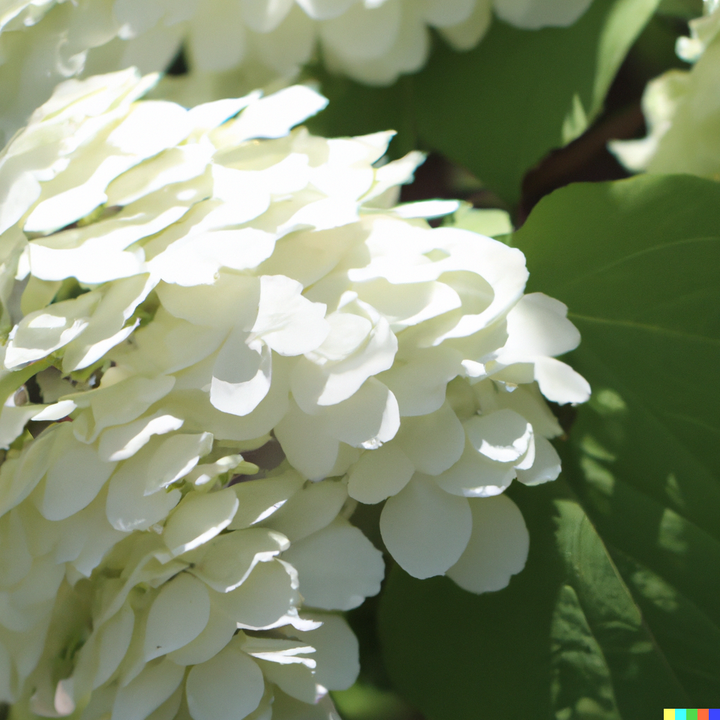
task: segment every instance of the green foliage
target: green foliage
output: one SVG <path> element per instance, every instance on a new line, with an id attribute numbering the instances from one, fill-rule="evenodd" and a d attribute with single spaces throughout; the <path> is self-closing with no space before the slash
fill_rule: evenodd
<path id="1" fill-rule="evenodd" d="M 420 137 L 430 146 L 470 169 L 485 183 L 512 205 L 518 201 L 523 175 L 550 150 L 578 137 L 602 108 L 604 98 L 615 74 L 632 43 L 654 11 L 658 0 L 596 0 L 584 16 L 570 28 L 548 28 L 538 31 L 523 31 L 496 21 L 477 48 L 459 57 L 445 46 L 438 46 L 433 60 L 418 77 L 415 97 Z"/>
<path id="2" fill-rule="evenodd" d="M 542 200 L 513 241 L 526 253 L 532 286 L 567 303 L 584 340 L 571 361 L 595 388 L 590 405 L 579 409 L 562 444 L 563 478 L 542 488 L 510 488 L 530 527 L 531 547 L 527 568 L 504 591 L 477 597 L 462 592 L 444 579 L 419 582 L 394 569 L 379 614 L 388 671 L 403 693 L 432 720 L 486 717 L 495 719 L 555 717 L 559 720 L 652 720 L 666 707 L 712 706 L 720 693 L 720 470 L 720 389 L 714 375 L 720 362 L 720 185 L 689 176 L 654 176 L 613 183 L 569 186 Z"/>
<path id="3" fill-rule="evenodd" d="M 484 183 L 511 205 L 518 203 L 523 176 L 549 151 L 581 135 L 601 110 L 607 91 L 628 50 L 653 13 L 659 0 L 595 0 L 589 11 L 570 28 L 548 28 L 537 31 L 518 30 L 495 19 L 486 37 L 473 51 L 458 53 L 441 41 L 435 43 L 432 60 L 419 74 L 401 79 L 393 88 L 372 89 L 313 69 L 331 103 L 311 127 L 330 135 L 352 135 L 378 131 L 380 127 L 395 128 L 400 134 L 394 152 L 401 153 L 418 144 L 439 151 L 477 175 Z"/>

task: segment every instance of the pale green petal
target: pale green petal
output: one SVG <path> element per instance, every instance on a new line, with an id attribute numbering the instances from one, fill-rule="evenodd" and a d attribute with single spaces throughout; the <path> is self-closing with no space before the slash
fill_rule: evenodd
<path id="1" fill-rule="evenodd" d="M 264 685 L 262 673 L 255 662 L 232 643 L 210 660 L 191 669 L 186 682 L 187 703 L 193 720 L 242 720 L 257 708 L 263 695 Z"/>
<path id="2" fill-rule="evenodd" d="M 212 447 L 213 437 L 211 433 L 199 434 L 177 434 L 161 439 L 147 465 L 145 494 L 149 495 L 170 485 L 184 477 L 194 468 L 201 457 L 209 453 Z"/>
<path id="3" fill-rule="evenodd" d="M 321 627 L 312 631 L 293 630 L 292 634 L 312 645 L 316 650 L 311 656 L 317 663 L 314 675 L 315 681 L 329 690 L 343 690 L 349 688 L 356 680 L 360 670 L 358 640 L 342 616 L 323 613 L 313 613 L 312 618 L 322 622 Z"/>
<path id="4" fill-rule="evenodd" d="M 105 461 L 110 462 L 127 459 L 133 456 L 150 441 L 153 436 L 163 435 L 181 428 L 184 421 L 180 418 L 159 411 L 150 415 L 124 425 L 120 425 L 106 429 L 99 436 L 99 454 Z"/>
<path id="5" fill-rule="evenodd" d="M 281 533 L 294 543 L 320 530 L 330 524 L 339 513 L 347 498 L 347 489 L 344 483 L 337 481 L 328 480 L 321 482 L 308 484 L 301 490 L 295 493 L 263 523 L 264 527 L 273 529 Z"/>
<path id="6" fill-rule="evenodd" d="M 239 501 L 239 507 L 228 528 L 235 530 L 249 527 L 269 517 L 285 504 L 303 486 L 304 480 L 295 470 L 289 470 L 280 475 L 271 477 L 257 483 L 251 479 L 231 486 Z"/>
<path id="7" fill-rule="evenodd" d="M 209 619 L 205 627 L 197 637 L 186 645 L 172 652 L 168 656 L 172 661 L 180 665 L 197 665 L 208 661 L 216 655 L 231 641 L 237 630 L 236 622 L 221 611 L 215 608 L 211 602 L 211 609 Z"/>
<path id="8" fill-rule="evenodd" d="M 61 520 L 70 516 L 87 506 L 95 497 L 115 469 L 115 463 L 104 462 L 94 447 L 82 444 L 75 440 L 70 433 L 66 433 L 62 453 L 55 456 L 46 476 L 44 487 L 36 503 L 41 513 L 49 520 Z"/>
<path id="9" fill-rule="evenodd" d="M 181 573 L 161 588 L 150 609 L 145 630 L 144 647 L 144 658 L 148 661 L 171 652 L 191 642 L 201 633 L 207 624 L 210 616 L 210 600 L 205 584 L 188 573 Z"/>
<path id="10" fill-rule="evenodd" d="M 106 682 L 118 668 L 130 644 L 134 626 L 134 614 L 129 605 L 123 605 L 119 612 L 115 614 L 112 618 L 99 629 L 96 643 L 97 649 L 97 665 L 93 685 L 93 690 Z"/>
<path id="11" fill-rule="evenodd" d="M 211 598 L 215 606 L 236 622 L 241 627 L 256 630 L 274 626 L 294 606 L 299 602 L 296 587 L 296 579 L 285 564 L 277 560 L 258 563 L 244 583 L 231 592 L 221 594 L 211 591 Z"/>
<path id="12" fill-rule="evenodd" d="M 203 550 L 202 558 L 193 562 L 191 573 L 203 581 L 214 590 L 221 593 L 229 592 L 240 586 L 259 562 L 268 562 L 290 546 L 288 539 L 279 533 L 263 528 L 250 528 L 245 530 L 221 535 L 210 541 Z"/>
<path id="13" fill-rule="evenodd" d="M 348 610 L 360 605 L 366 597 L 378 594 L 384 573 L 382 555 L 365 537 L 359 530 L 343 519 L 339 518 L 324 529 L 292 545 L 283 557 L 298 570 L 300 582 L 300 591 L 308 606 L 330 610 Z"/>
<path id="14" fill-rule="evenodd" d="M 213 538 L 229 525 L 239 505 L 237 497 L 230 487 L 226 489 L 206 494 L 189 494 L 172 514 L 166 523 L 163 533 L 163 539 L 173 557 L 193 549 Z"/>
<path id="15" fill-rule="evenodd" d="M 146 720 L 149 714 L 171 696 L 182 680 L 185 669 L 165 659 L 158 663 L 149 665 L 131 682 L 118 690 L 112 711 L 111 720 Z"/>

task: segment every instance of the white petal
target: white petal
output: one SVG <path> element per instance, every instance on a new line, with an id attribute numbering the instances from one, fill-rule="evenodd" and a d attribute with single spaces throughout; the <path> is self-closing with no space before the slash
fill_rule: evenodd
<path id="1" fill-rule="evenodd" d="M 162 435 L 180 428 L 183 424 L 183 420 L 172 415 L 164 414 L 160 411 L 149 416 L 141 418 L 128 424 L 109 428 L 100 434 L 98 455 L 105 460 L 111 462 L 130 458 L 149 442 L 154 435 Z"/>
<path id="2" fill-rule="evenodd" d="M 252 103 L 242 112 L 237 121 L 218 130 L 226 132 L 230 142 L 238 144 L 246 140 L 256 138 L 278 138 L 288 134 L 292 127 L 323 109 L 328 101 L 316 92 L 305 86 L 294 86 L 282 90 Z"/>
<path id="3" fill-rule="evenodd" d="M 472 521 L 467 499 L 448 494 L 437 486 L 433 479 L 420 475 L 416 475 L 399 494 L 388 499 L 381 515 L 380 522 L 381 533 L 388 550 L 401 567 L 412 576 L 422 579 L 443 574 L 457 562 L 468 543 L 472 527 Z"/>
<path id="4" fill-rule="evenodd" d="M 567 26 L 573 24 L 588 8 L 592 0 L 494 0 L 494 8 L 497 15 L 504 21 L 524 29 L 537 29 L 548 26 Z"/>
<path id="5" fill-rule="evenodd" d="M 56 426 L 57 430 L 51 430 L 37 438 L 30 446 L 25 449 L 17 461 L 6 460 L 0 467 L 0 510 L 3 514 L 17 505 L 31 493 L 45 475 L 52 461 L 52 449 L 57 441 L 64 443 L 66 430 Z"/>
<path id="6" fill-rule="evenodd" d="M 226 0 L 218 0 L 212 12 L 199 12 L 193 17 L 189 39 L 189 53 L 193 67 L 203 73 L 213 73 L 227 71 L 241 63 L 245 57 L 247 44 L 245 28 L 239 3 Z"/>
<path id="7" fill-rule="evenodd" d="M 384 573 L 384 565 L 381 554 L 360 531 L 339 517 L 329 526 L 297 543 L 293 544 L 283 557 L 298 570 L 301 591 L 307 605 L 328 610 L 348 610 L 360 605 L 366 597 L 378 594 Z"/>
<path id="8" fill-rule="evenodd" d="M 325 305 L 311 302 L 302 296 L 302 285 L 296 281 L 282 276 L 262 276 L 261 281 L 261 292 L 257 319 L 252 329 L 252 336 L 261 338 L 270 348 L 282 355 L 300 355 L 311 351 L 318 347 L 328 335 L 329 327 L 325 320 Z"/>
<path id="9" fill-rule="evenodd" d="M 278 689 L 274 694 L 272 709 L 272 716 L 273 720 L 307 720 L 336 720 L 340 717 L 329 694 L 326 694 L 314 704 L 308 704 L 300 701 L 286 694 Z"/>
<path id="10" fill-rule="evenodd" d="M 349 688 L 356 680 L 360 669 L 358 654 L 358 641 L 345 620 L 340 616 L 321 613 L 313 613 L 312 618 L 322 622 L 321 628 L 307 632 L 295 630 L 292 634 L 316 648 L 312 656 L 317 664 L 314 675 L 316 682 L 330 690 L 343 690 Z"/>
<path id="11" fill-rule="evenodd" d="M 464 424 L 468 439 L 475 449 L 490 460 L 503 463 L 516 463 L 529 452 L 533 439 L 532 425 L 520 415 L 511 410 L 504 409 L 484 415 L 475 416 L 467 420 Z"/>
<path id="12" fill-rule="evenodd" d="M 326 20 L 337 17 L 345 13 L 356 0 L 296 0 L 298 4 L 309 16 L 315 20 Z"/>
<path id="13" fill-rule="evenodd" d="M 104 462 L 93 447 L 77 442 L 73 438 L 60 456 L 55 458 L 47 473 L 44 492 L 37 508 L 49 520 L 62 520 L 85 508 L 95 497 L 115 469 L 115 463 Z"/>
<path id="14" fill-rule="evenodd" d="M 347 358 L 322 366 L 303 358 L 295 366 L 292 377 L 292 391 L 300 406 L 307 411 L 313 412 L 316 405 L 324 406 L 336 404 L 352 396 L 368 378 L 391 367 L 397 350 L 397 340 L 385 319 L 380 317 L 375 324 L 363 346 Z"/>
<path id="15" fill-rule="evenodd" d="M 15 177 L 13 182 L 8 184 L 3 191 L 2 202 L 0 202 L 0 234 L 3 233 L 20 219 L 40 196 L 41 192 L 41 185 L 30 172 L 22 172 Z"/>
<path id="16" fill-rule="evenodd" d="M 359 461 L 353 465 L 350 471 L 348 481 L 348 491 L 349 495 L 360 502 L 367 504 L 377 503 L 401 491 L 410 480 L 415 470 L 414 466 L 402 450 L 394 443 L 389 443 L 377 449 L 364 452 Z"/>
<path id="17" fill-rule="evenodd" d="M 269 2 L 266 0 L 242 0 L 243 17 L 248 26 L 254 31 L 258 33 L 265 33 L 270 32 L 276 28 L 282 21 L 293 5 L 293 0 L 272 0 Z"/>
<path id="18" fill-rule="evenodd" d="M 352 397 L 340 403 L 322 408 L 318 414 L 322 418 L 327 433 L 335 438 L 352 446 L 373 449 L 390 440 L 395 436 L 400 426 L 400 418 L 397 400 L 384 384 L 371 376 Z"/>
<path id="19" fill-rule="evenodd" d="M 257 564 L 247 579 L 237 589 L 222 594 L 211 591 L 211 595 L 214 605 L 235 621 L 241 627 L 252 629 L 260 629 L 272 626 L 290 610 L 298 601 L 295 579 L 282 562 L 276 560 Z"/>
<path id="20" fill-rule="evenodd" d="M 268 562 L 289 547 L 288 539 L 279 533 L 263 528 L 251 528 L 242 531 L 220 535 L 208 543 L 207 550 L 200 561 L 195 562 L 191 572 L 217 592 L 225 593 L 233 590 L 240 586 L 259 562 Z"/>
<path id="21" fill-rule="evenodd" d="M 514 502 L 504 495 L 488 498 L 478 498 L 469 500 L 472 513 L 472 534 L 466 550 L 460 559 L 446 574 L 461 587 L 471 592 L 479 593 L 499 590 L 507 586 L 511 576 L 521 571 L 527 559 L 529 544 L 529 535 L 522 515 Z"/>
<path id="22" fill-rule="evenodd" d="M 279 476 L 273 476 L 266 478 L 261 482 L 257 482 L 251 479 L 231 486 L 239 500 L 239 507 L 229 527 L 231 529 L 241 529 L 246 528 L 270 516 L 286 503 L 304 484 L 304 479 L 296 472 L 291 470 Z"/>
<path id="23" fill-rule="evenodd" d="M 310 479 L 318 480 L 328 476 L 333 468 L 338 457 L 340 442 L 326 434 L 323 420 L 304 414 L 292 399 L 289 408 L 285 415 L 275 428 L 275 434 L 281 445 L 291 465 Z"/>
<path id="24" fill-rule="evenodd" d="M 144 495 L 146 481 L 144 471 L 152 451 L 152 446 L 148 452 L 141 452 L 129 461 L 121 464 L 109 481 L 106 507 L 107 517 L 112 526 L 120 531 L 144 530 L 164 519 L 181 498 L 181 491 L 175 488 L 169 492 L 161 492 L 148 496 Z"/>
<path id="25" fill-rule="evenodd" d="M 403 358 L 392 368 L 381 375 L 380 380 L 390 388 L 397 398 L 402 416 L 411 416 L 426 415 L 439 410 L 445 400 L 446 385 L 460 373 L 462 356 L 457 350 L 443 346 L 433 348 L 419 349 L 412 352 L 407 359 Z"/>
<path id="26" fill-rule="evenodd" d="M 188 573 L 181 573 L 164 585 L 150 608 L 146 624 L 143 653 L 146 662 L 173 651 L 186 645 L 197 637 L 207 625 L 210 614 L 210 600 L 205 584 Z"/>
<path id="27" fill-rule="evenodd" d="M 88 415 L 88 433 L 79 433 L 77 423 L 74 427 L 75 435 L 84 442 L 94 442 L 100 432 L 110 426 L 124 425 L 135 420 L 141 415 L 155 402 L 167 394 L 175 383 L 175 378 L 166 376 L 151 378 L 139 376 L 131 376 L 111 385 L 103 386 L 97 389 L 73 394 L 69 396 L 77 407 L 92 409 Z M 103 382 L 108 382 L 112 374 L 112 368 L 103 377 Z"/>
<path id="28" fill-rule="evenodd" d="M 282 691 L 308 705 L 313 705 L 324 693 L 318 687 L 314 679 L 312 670 L 302 663 L 282 664 L 259 659 L 257 661 L 267 680 L 277 686 Z"/>
<path id="29" fill-rule="evenodd" d="M 559 476 L 561 469 L 561 462 L 556 450 L 548 440 L 541 436 L 535 435 L 536 454 L 532 467 L 528 469 L 517 471 L 517 477 L 519 481 L 527 485 L 535 485 L 554 480 Z"/>
<path id="30" fill-rule="evenodd" d="M 128 154 L 137 155 L 143 158 L 152 156 L 168 148 L 178 144 L 187 136 L 191 128 L 186 109 L 174 103 L 163 101 L 146 100 L 141 103 L 135 104 L 122 122 L 108 136 L 106 143 Z"/>
<path id="31" fill-rule="evenodd" d="M 263 695 L 264 689 L 263 675 L 256 663 L 231 643 L 212 659 L 191 669 L 186 682 L 187 700 L 190 714 L 194 720 L 242 720 L 257 708 Z"/>
<path id="32" fill-rule="evenodd" d="M 392 284 L 383 277 L 360 284 L 357 288 L 359 297 L 384 315 L 390 323 L 394 332 L 398 332 L 405 328 L 425 321 L 461 307 L 461 298 L 453 288 L 443 282 L 408 282 L 400 284 Z"/>
<path id="33" fill-rule="evenodd" d="M 209 432 L 199 434 L 176 434 L 161 440 L 147 466 L 145 495 L 149 495 L 175 482 L 186 475 L 195 467 L 200 457 L 209 453 L 212 447 L 213 437 Z"/>
<path id="34" fill-rule="evenodd" d="M 12 369 L 29 362 L 39 360 L 66 345 L 78 336 L 88 325 L 91 315 L 100 299 L 99 294 L 91 292 L 81 295 L 77 298 L 56 303 L 47 308 L 28 315 L 15 327 L 7 346 L 4 363 L 6 368 Z"/>
<path id="35" fill-rule="evenodd" d="M 224 613 L 211 607 L 210 617 L 203 631 L 191 642 L 167 655 L 171 660 L 179 665 L 196 665 L 206 662 L 216 655 L 231 641 L 237 630 L 237 624 Z"/>
<path id="36" fill-rule="evenodd" d="M 499 494 L 510 484 L 516 475 L 516 471 L 512 463 L 501 463 L 489 459 L 476 451 L 468 439 L 462 456 L 459 461 L 450 468 L 435 478 L 439 487 L 451 494 L 467 497 L 486 497 Z"/>
<path id="37" fill-rule="evenodd" d="M 580 341 L 580 334 L 576 327 L 567 319 L 567 306 L 560 302 L 541 293 L 533 293 L 523 296 L 507 317 L 508 340 L 501 353 L 529 357 L 538 355 L 547 356 L 561 355 L 576 348 Z"/>
<path id="38" fill-rule="evenodd" d="M 144 720 L 175 691 L 182 680 L 185 669 L 166 659 L 158 664 L 148 666 L 131 682 L 118 690 L 112 712 L 111 720 Z"/>
<path id="39" fill-rule="evenodd" d="M 478 1 L 482 3 L 482 0 L 424 0 L 421 5 L 423 8 L 423 14 L 424 18 L 428 24 L 438 27 L 444 27 L 450 25 L 455 25 L 466 21 L 469 17 Z"/>
<path id="40" fill-rule="evenodd" d="M 327 321 L 330 327 L 330 334 L 316 350 L 317 354 L 331 361 L 341 361 L 356 351 L 368 336 L 372 329 L 372 324 L 367 318 L 348 312 L 335 312 L 327 317 Z"/>
<path id="41" fill-rule="evenodd" d="M 128 649 L 132 638 L 135 619 L 133 611 L 128 604 L 124 604 L 119 611 L 97 630 L 97 638 L 96 645 L 98 649 L 96 671 L 94 677 L 93 690 L 106 682 L 118 668 Z"/>
<path id="42" fill-rule="evenodd" d="M 440 409 L 428 415 L 404 418 L 397 436 L 396 441 L 418 471 L 432 475 L 437 475 L 451 467 L 462 455 L 465 443 L 465 434 L 463 427 L 447 401 Z"/>
<path id="43" fill-rule="evenodd" d="M 219 491 L 203 494 L 191 494 L 186 497 L 169 518 L 163 532 L 163 539 L 172 555 L 178 555 L 201 545 L 217 535 L 229 525 L 239 505 L 237 497 L 230 487 Z"/>
<path id="44" fill-rule="evenodd" d="M 580 375 L 569 366 L 553 358 L 538 358 L 535 362 L 535 376 L 541 391 L 546 398 L 560 404 L 586 402 L 590 396 L 591 391 L 589 383 Z"/>
<path id="45" fill-rule="evenodd" d="M 381 57 L 387 53 L 394 43 L 402 20 L 402 4 L 396 0 L 388 0 L 380 6 L 370 9 L 363 3 L 356 3 L 340 16 L 326 21 L 320 26 L 320 33 L 324 46 L 328 47 L 341 58 L 351 61 L 365 61 Z"/>
<path id="46" fill-rule="evenodd" d="M 3 516 L 0 520 L 0 542 L 5 549 L 4 553 L 0 557 L 0 581 L 4 587 L 10 587 L 21 581 L 30 571 L 33 559 L 28 548 L 26 533 L 17 509 Z"/>
<path id="47" fill-rule="evenodd" d="M 339 481 L 326 480 L 322 482 L 309 484 L 298 492 L 294 493 L 288 501 L 264 522 L 264 526 L 275 530 L 281 533 L 294 543 L 320 530 L 330 524 L 341 510 L 347 498 L 347 490 L 345 484 Z"/>
<path id="48" fill-rule="evenodd" d="M 229 328 L 235 325 L 246 331 L 255 322 L 260 296 L 260 278 L 242 276 L 220 271 L 211 285 L 198 285 L 189 287 L 161 282 L 155 289 L 164 308 L 175 317 L 188 321 L 194 325 L 208 325 L 223 328 Z"/>
<path id="49" fill-rule="evenodd" d="M 272 254 L 274 243 L 274 236 L 264 231 L 249 227 L 235 229 L 215 230 L 194 234 L 174 243 L 164 252 L 147 265 L 158 277 L 166 282 L 187 286 L 212 283 L 219 270 L 224 267 L 240 270 L 253 269 Z M 261 205 L 256 203 L 251 215 L 255 216 L 263 212 L 266 202 Z"/>

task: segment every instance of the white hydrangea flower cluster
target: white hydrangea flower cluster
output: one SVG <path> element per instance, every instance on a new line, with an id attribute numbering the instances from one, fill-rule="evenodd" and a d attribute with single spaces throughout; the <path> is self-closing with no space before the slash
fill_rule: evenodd
<path id="1" fill-rule="evenodd" d="M 670 173 L 689 173 L 720 180 L 720 112 L 717 101 L 717 78 L 720 71 L 720 4 L 715 0 L 704 0 L 705 15 L 690 22 L 691 37 L 679 37 L 676 49 L 681 58 L 695 65 L 689 70 L 670 70 L 649 83 L 643 95 L 642 106 L 648 128 L 648 135 L 643 139 L 611 142 L 610 149 L 627 168 L 633 172 Z"/>
<path id="2" fill-rule="evenodd" d="M 79 713 L 80 718 L 263 718 L 332 717 L 324 693 L 350 685 L 358 669 L 354 637 L 333 611 L 350 609 L 378 591 L 384 568 L 380 554 L 347 519 L 354 503 L 386 502 L 381 517 L 382 538 L 398 563 L 417 578 L 445 574 L 475 593 L 502 587 L 524 566 L 529 538 L 522 517 L 503 491 L 514 478 L 531 485 L 558 477 L 560 462 L 548 439 L 562 432 L 544 401 L 583 403 L 590 389 L 581 377 L 554 357 L 576 347 L 579 337 L 562 304 L 541 294 L 523 295 L 527 274 L 521 252 L 465 230 L 429 227 L 423 217 L 447 213 L 456 203 L 435 202 L 393 207 L 399 184 L 409 181 L 421 155 L 379 164 L 392 133 L 326 141 L 294 126 L 326 104 L 324 99 L 304 86 L 186 108 L 161 100 L 137 101 L 157 79 L 125 71 L 63 84 L 0 155 L 0 287 L 2 346 L 0 441 L 8 451 L 0 475 L 0 580 L 0 696 L 45 715 Z"/>
<path id="3" fill-rule="evenodd" d="M 212 161 L 215 155 L 240 150 L 249 167 L 269 165 L 276 184 L 299 157 L 277 167 L 278 155 L 254 138 L 287 134 L 293 124 L 324 105 L 324 100 L 305 88 L 292 88 L 272 98 L 223 101 L 189 111 L 168 103 L 134 103 L 153 81 L 130 71 L 62 86 L 0 157 L 0 175 L 6 194 L 0 206 L 3 324 L 0 439 L 7 452 L 0 470 L 0 700 L 42 716 L 193 719 L 336 717 L 326 691 L 350 687 L 358 672 L 357 641 L 336 611 L 349 610 L 379 590 L 385 567 L 380 552 L 345 518 L 350 508 L 346 484 L 338 480 L 313 485 L 286 464 L 263 472 L 240 454 L 267 443 L 267 431 L 218 412 L 206 422 L 179 393 L 158 411 L 158 403 L 176 383 L 177 375 L 131 374 L 108 358 L 107 350 L 129 351 L 140 326 L 159 310 L 153 289 L 160 282 L 139 242 L 185 228 L 220 227 L 216 249 L 236 266 L 243 254 L 254 264 L 267 249 L 263 230 L 250 230 L 242 247 L 233 242 L 238 222 L 265 213 L 275 186 L 261 170 L 235 170 Z M 198 363 L 170 342 L 179 365 Z M 194 261 L 189 255 L 169 264 L 191 270 Z M 244 106 L 248 108 L 238 120 L 221 125 Z M 117 189 L 122 206 L 109 206 Z M 281 317 L 274 339 L 283 342 Z M 167 341 L 158 318 L 158 341 Z"/>
<path id="4" fill-rule="evenodd" d="M 315 57 L 319 48 L 327 68 L 370 84 L 389 84 L 402 74 L 418 71 L 424 64 L 429 53 L 431 27 L 437 30 L 455 49 L 466 50 L 475 46 L 487 31 L 493 10 L 502 20 L 523 28 L 570 25 L 582 15 L 592 0 L 191 0 L 181 3 L 164 0 L 18 0 L 0 11 L 0 94 L 5 98 L 1 129 L 10 134 L 25 123 L 28 114 L 49 97 L 55 83 L 82 72 L 87 61 L 90 73 L 109 72 L 136 65 L 144 72 L 164 71 L 185 43 L 192 68 L 207 99 L 216 99 L 210 87 L 219 82 L 217 73 L 241 69 L 244 80 L 232 82 L 233 91 L 245 92 L 279 78 L 290 78 Z"/>

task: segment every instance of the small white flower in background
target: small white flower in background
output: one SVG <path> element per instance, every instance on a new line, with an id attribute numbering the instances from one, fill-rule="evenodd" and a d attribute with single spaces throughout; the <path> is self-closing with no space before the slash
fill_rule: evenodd
<path id="1" fill-rule="evenodd" d="M 646 171 L 652 173 L 689 173 L 720 180 L 720 116 L 717 103 L 717 78 L 720 71 L 720 7 L 715 0 L 704 0 L 705 15 L 690 22 L 691 37 L 680 37 L 675 50 L 681 58 L 695 65 L 689 70 L 670 70 L 647 84 L 642 101 L 642 107 L 648 128 L 648 136 L 639 140 L 613 141 L 609 144 L 610 149 L 629 170 L 636 172 Z"/>
<path id="2" fill-rule="evenodd" d="M 181 92 L 198 95 L 197 102 L 226 96 L 230 87 L 235 94 L 282 79 L 291 80 L 302 67 L 317 58 L 318 49 L 327 68 L 362 82 L 381 85 L 393 82 L 399 75 L 417 71 L 425 64 L 430 48 L 430 29 L 436 29 L 451 46 L 460 51 L 474 47 L 488 30 L 493 10 L 503 20 L 524 29 L 569 25 L 579 19 L 592 0 L 192 0 L 182 3 L 165 0 L 92 0 L 28 2 L 19 1 L 0 11 L 0 96 L 4 97 L 0 128 L 8 138 L 25 123 L 30 112 L 49 97 L 55 84 L 72 76 L 105 73 L 137 65 L 143 72 L 164 71 L 185 44 L 192 73 L 189 85 Z"/>
<path id="3" fill-rule="evenodd" d="M 304 86 L 205 104 L 188 110 L 166 101 L 137 101 L 155 80 L 130 71 L 62 84 L 0 157 L 0 186 L 7 189 L 0 208 L 2 344 L 0 439 L 8 454 L 0 469 L 0 587 L 8 610 L 0 614 L 0 697 L 43 715 L 67 715 L 82 707 L 82 719 L 270 717 L 304 718 L 309 702 L 322 717 L 334 717 L 326 690 L 347 687 L 357 675 L 357 649 L 351 633 L 333 611 L 349 610 L 379 590 L 384 568 L 380 554 L 348 520 L 355 503 L 385 503 L 380 522 L 383 539 L 396 562 L 417 578 L 446 574 L 471 592 L 498 590 L 525 564 L 529 538 L 520 511 L 502 491 L 516 478 L 529 486 L 557 478 L 561 462 L 548 439 L 562 432 L 542 396 L 560 404 L 586 401 L 590 387 L 568 366 L 554 358 L 580 342 L 564 305 L 541 294 L 523 295 L 527 274 L 522 252 L 467 230 L 430 227 L 424 218 L 453 212 L 458 203 L 438 201 L 395 206 L 399 184 L 410 180 L 421 154 L 379 164 L 393 133 L 326 141 L 295 125 L 325 106 L 324 98 Z"/>

